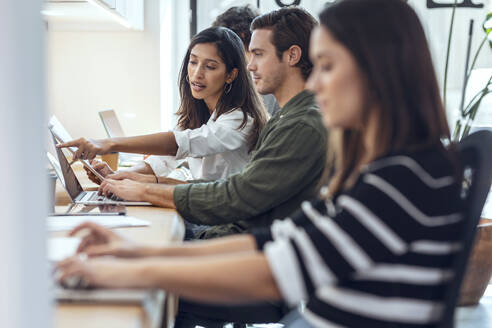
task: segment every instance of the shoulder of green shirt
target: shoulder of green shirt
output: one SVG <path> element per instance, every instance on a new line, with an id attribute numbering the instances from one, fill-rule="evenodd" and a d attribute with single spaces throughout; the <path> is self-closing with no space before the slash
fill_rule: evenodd
<path id="1" fill-rule="evenodd" d="M 295 112 L 291 112 L 287 114 L 282 118 L 283 122 L 278 122 L 277 125 L 281 125 L 286 127 L 291 126 L 302 124 L 310 126 L 318 130 L 324 130 L 325 128 L 322 122 L 322 118 L 320 113 L 316 106 L 310 106 L 310 107 Z"/>

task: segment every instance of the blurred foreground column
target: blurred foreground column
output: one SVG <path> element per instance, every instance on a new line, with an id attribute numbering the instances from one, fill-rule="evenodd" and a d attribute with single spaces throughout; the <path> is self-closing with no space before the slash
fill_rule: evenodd
<path id="1" fill-rule="evenodd" d="M 41 0 L 0 0 L 0 190 L 0 328 L 47 328 L 52 326 L 52 307 L 48 292 L 48 267 L 45 258 L 45 229 L 44 225 L 47 206 L 46 170 L 43 140 L 44 140 L 44 51 L 43 44 L 44 26 L 40 16 Z"/>

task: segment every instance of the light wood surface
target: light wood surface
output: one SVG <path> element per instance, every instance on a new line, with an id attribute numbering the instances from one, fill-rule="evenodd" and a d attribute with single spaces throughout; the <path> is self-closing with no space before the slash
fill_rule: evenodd
<path id="1" fill-rule="evenodd" d="M 160 327 L 164 309 L 167 313 L 168 326 L 174 319 L 171 314 L 175 312 L 173 307 L 175 303 L 171 296 L 167 294 L 168 302 L 164 292 L 160 292 L 156 299 L 141 305 L 131 305 L 75 303 L 57 303 L 55 311 L 55 328 L 104 328 L 108 327 L 129 328 L 156 328 Z M 144 206 L 140 207 L 127 207 L 127 215 L 151 221 L 150 227 L 122 228 L 115 230 L 132 239 L 139 242 L 160 243 L 169 243 L 182 240 L 184 233 L 184 227 L 181 219 L 175 210 Z M 59 181 L 57 182 L 55 203 L 57 212 L 63 212 L 71 201 Z M 84 188 L 97 189 L 97 185 L 89 181 L 81 165 L 74 164 L 74 170 L 79 180 Z M 66 232 L 51 233 L 49 237 L 57 237 L 66 236 Z M 165 303 L 169 305 L 165 309 Z"/>

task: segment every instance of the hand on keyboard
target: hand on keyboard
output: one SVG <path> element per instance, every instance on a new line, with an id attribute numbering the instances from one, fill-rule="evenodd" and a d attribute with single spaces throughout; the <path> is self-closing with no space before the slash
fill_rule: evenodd
<path id="1" fill-rule="evenodd" d="M 109 196 L 98 195 L 97 193 L 94 193 L 89 200 L 89 201 L 107 203 L 114 203 L 115 201 L 119 202 L 124 201 L 124 200 L 120 198 L 113 194 Z"/>
<path id="2" fill-rule="evenodd" d="M 74 275 L 66 278 L 62 278 L 62 271 L 55 266 L 53 269 L 53 277 L 56 283 L 63 288 L 68 289 L 89 289 L 90 287 L 86 280 L 84 280 L 82 276 Z M 81 253 L 75 256 L 82 261 L 85 261 L 87 258 L 87 254 Z"/>

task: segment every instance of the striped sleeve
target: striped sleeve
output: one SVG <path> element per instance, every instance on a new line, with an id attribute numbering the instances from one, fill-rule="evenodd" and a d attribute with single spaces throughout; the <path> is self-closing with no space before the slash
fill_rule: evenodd
<path id="1" fill-rule="evenodd" d="M 440 283 L 449 276 L 446 271 L 435 267 L 437 262 L 419 258 L 419 247 L 434 256 L 442 256 L 442 250 L 451 251 L 456 244 L 457 226 L 461 220 L 457 205 L 449 205 L 450 195 L 457 195 L 453 178 L 447 175 L 435 178 L 420 166 L 411 167 L 390 161 L 387 165 L 379 165 L 364 172 L 350 192 L 343 193 L 336 198 L 336 213 L 323 201 L 304 202 L 301 209 L 290 218 L 274 222 L 268 234 L 256 235 L 258 244 L 263 250 L 279 288 L 286 302 L 292 306 L 301 302 L 320 298 L 320 292 L 330 286 L 348 285 L 357 280 L 409 283 L 429 285 Z M 442 197 L 449 198 L 447 202 L 439 202 Z"/>
<path id="2" fill-rule="evenodd" d="M 259 250 L 263 250 L 266 243 L 267 243 L 273 240 L 272 229 L 264 227 L 254 228 L 250 231 L 256 241 L 256 245 Z M 304 214 L 304 212 L 300 209 L 293 213 L 290 217 L 285 219 L 290 221 L 294 221 L 297 226 L 303 226 L 308 225 L 311 223 Z M 315 206 L 324 206 L 322 201 L 317 200 Z M 280 225 L 282 221 L 275 221 L 272 226 L 276 227 Z M 274 228 L 274 232 L 282 229 Z"/>

